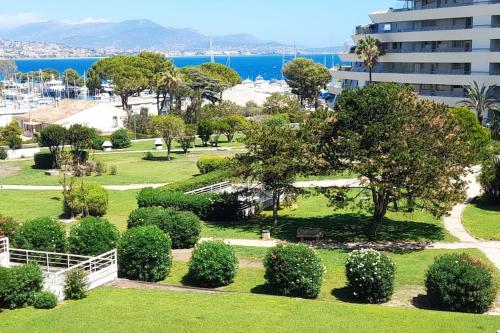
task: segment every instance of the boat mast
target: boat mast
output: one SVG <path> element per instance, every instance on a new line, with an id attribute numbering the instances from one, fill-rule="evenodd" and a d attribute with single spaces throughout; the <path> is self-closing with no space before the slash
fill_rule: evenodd
<path id="1" fill-rule="evenodd" d="M 209 46 L 210 50 L 209 51 L 210 57 L 210 61 L 211 63 L 215 63 L 215 60 L 213 52 L 213 48 L 212 39 L 211 35 L 209 35 Z"/>
<path id="2" fill-rule="evenodd" d="M 331 36 L 331 52 L 332 68 L 336 67 L 335 66 L 334 51 L 333 33 L 332 31 Z"/>

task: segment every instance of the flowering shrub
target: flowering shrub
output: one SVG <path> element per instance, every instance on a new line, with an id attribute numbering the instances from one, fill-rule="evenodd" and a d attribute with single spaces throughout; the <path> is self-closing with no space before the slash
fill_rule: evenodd
<path id="1" fill-rule="evenodd" d="M 5 216 L 0 215 L 0 238 L 4 236 L 8 238 L 13 239 L 14 236 L 19 225 L 17 221 L 13 218 Z"/>
<path id="2" fill-rule="evenodd" d="M 28 221 L 20 226 L 15 234 L 13 241 L 14 246 L 18 248 L 30 250 L 64 253 L 66 248 L 66 233 L 64 228 L 58 220 L 47 217 L 43 217 Z"/>
<path id="3" fill-rule="evenodd" d="M 209 241 L 198 245 L 194 250 L 189 265 L 189 275 L 196 283 L 202 287 L 209 287 L 211 288 L 225 286 L 233 282 L 236 273 L 237 265 L 237 259 L 233 248 L 220 241 Z"/>
<path id="4" fill-rule="evenodd" d="M 448 310 L 472 313 L 484 313 L 490 308 L 496 296 L 496 289 L 491 270 L 480 261 L 464 253 L 465 254 L 449 254 L 438 257 L 428 270 L 426 277 L 426 286 L 429 299 L 437 307 Z"/>
<path id="5" fill-rule="evenodd" d="M 385 255 L 375 250 L 358 250 L 350 253 L 346 263 L 346 276 L 348 281 L 348 285 L 353 291 L 355 297 L 365 302 L 376 304 L 387 302 L 392 296 L 394 289 L 395 270 L 396 270 L 395 264 Z"/>
<path id="6" fill-rule="evenodd" d="M 118 229 L 106 219 L 95 217 L 86 217 L 81 220 L 79 224 L 75 225 L 71 228 L 69 239 L 69 253 L 90 256 L 97 256 L 116 248 L 119 237 Z"/>
<path id="7" fill-rule="evenodd" d="M 280 245 L 271 249 L 267 254 L 264 260 L 265 271 L 265 279 L 276 291 L 280 295 L 296 297 L 315 298 L 318 296 L 326 269 L 322 263 L 320 258 L 315 251 L 304 245 Z"/>

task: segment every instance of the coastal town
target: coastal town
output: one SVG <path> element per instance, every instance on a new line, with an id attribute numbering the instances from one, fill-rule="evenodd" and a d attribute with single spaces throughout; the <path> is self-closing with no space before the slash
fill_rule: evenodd
<path id="1" fill-rule="evenodd" d="M 45 6 L 26 0 L 40 15 L 14 14 L 30 22 L 0 23 L 0 332 L 18 333 L 35 332 L 284 332 L 453 333 L 500 332 L 500 3 L 496 1 L 456 0 L 425 0 L 384 1 L 389 7 L 381 11 L 377 4 L 348 5 L 335 17 L 351 27 L 330 34 L 315 39 L 313 27 L 300 22 L 301 41 L 273 42 L 279 36 L 300 35 L 299 30 L 269 31 L 269 37 L 258 38 L 249 33 L 234 33 L 244 26 L 258 36 L 280 22 L 263 22 L 255 27 L 252 8 L 234 3 L 245 15 L 221 5 L 203 8 L 204 17 L 226 17 L 228 22 L 209 22 L 216 34 L 156 23 L 158 10 L 188 23 L 197 13 L 184 11 L 194 0 L 167 5 L 148 0 L 140 7 L 111 0 L 114 20 L 73 17 L 75 10 L 88 11 L 76 3 L 63 10 L 50 0 Z M 271 3 L 263 17 L 286 13 L 289 19 L 303 15 L 307 4 L 295 3 L 286 9 Z M 128 20 L 132 9 L 147 19 Z M 311 0 L 316 9 L 329 4 L 326 0 Z M 10 4 L 12 10 L 21 10 L 23 5 Z"/>

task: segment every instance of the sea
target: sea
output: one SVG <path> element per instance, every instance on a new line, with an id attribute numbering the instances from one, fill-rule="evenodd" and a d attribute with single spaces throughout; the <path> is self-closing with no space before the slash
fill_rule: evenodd
<path id="1" fill-rule="evenodd" d="M 215 62 L 229 66 L 239 73 L 240 77 L 244 80 L 245 79 L 255 80 L 258 76 L 262 76 L 265 80 L 282 79 L 283 55 L 240 55 L 236 56 L 215 56 Z M 52 58 L 50 59 L 21 59 L 15 61 L 20 72 L 28 72 L 37 71 L 45 69 L 52 69 L 61 73 L 70 68 L 76 70 L 80 75 L 89 70 L 92 65 L 101 58 Z M 312 55 L 302 54 L 297 57 L 307 58 L 324 65 L 329 69 L 335 65 L 343 64 L 337 54 L 332 55 L 330 54 L 316 54 Z M 186 56 L 184 57 L 173 57 L 171 58 L 177 67 L 195 66 L 204 63 L 210 62 L 210 57 L 206 56 Z M 285 63 L 293 60 L 295 55 L 285 55 Z"/>

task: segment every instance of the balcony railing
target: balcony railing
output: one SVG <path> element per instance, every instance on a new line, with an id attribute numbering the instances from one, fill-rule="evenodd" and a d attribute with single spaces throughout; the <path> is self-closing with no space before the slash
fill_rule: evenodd
<path id="1" fill-rule="evenodd" d="M 463 98 L 465 97 L 465 93 L 462 91 L 444 91 L 426 90 L 421 90 L 417 93 L 423 96 L 429 96 L 444 97 Z"/>
<path id="2" fill-rule="evenodd" d="M 376 26 L 359 26 L 355 28 L 355 34 L 359 35 L 368 34 L 381 34 L 392 33 L 415 32 L 437 31 L 452 30 L 456 30 L 471 29 L 474 27 L 471 25 L 439 25 L 437 26 L 416 27 L 410 28 L 402 28 L 387 30 L 381 30 Z"/>
<path id="3" fill-rule="evenodd" d="M 439 53 L 444 52 L 442 53 L 453 52 L 469 52 L 474 51 L 470 48 L 464 48 L 436 48 L 434 49 L 430 48 L 408 49 L 389 49 L 383 51 L 386 53 Z"/>
<path id="4" fill-rule="evenodd" d="M 471 75 L 471 71 L 463 69 L 457 70 L 427 70 L 423 69 L 419 70 L 409 69 L 374 69 L 371 73 L 376 73 L 407 74 L 413 74 L 436 75 Z M 361 73 L 367 73 L 369 70 L 362 68 L 344 69 L 340 68 L 336 70 L 343 71 L 349 71 Z M 478 72 L 474 74 L 479 74 Z"/>
<path id="5" fill-rule="evenodd" d="M 461 3 L 446 3 L 444 4 L 442 3 L 438 5 L 437 3 L 431 4 L 424 6 L 415 7 L 407 8 L 399 8 L 395 9 L 391 8 L 390 11 L 395 12 L 399 12 L 419 10 L 423 10 L 443 8 L 456 7 L 466 6 L 479 5 L 496 4 L 500 3 L 500 0 L 493 0 L 473 1 L 471 1 L 473 0 Z"/>

